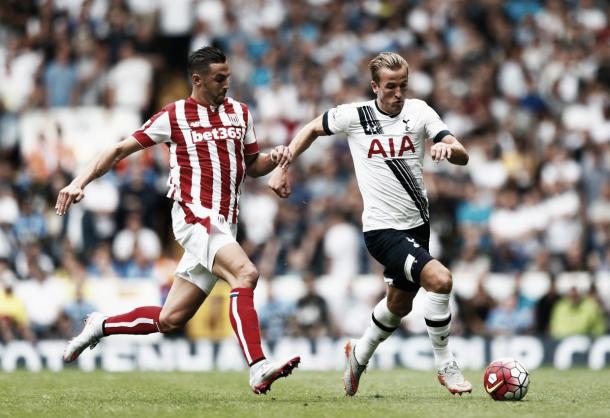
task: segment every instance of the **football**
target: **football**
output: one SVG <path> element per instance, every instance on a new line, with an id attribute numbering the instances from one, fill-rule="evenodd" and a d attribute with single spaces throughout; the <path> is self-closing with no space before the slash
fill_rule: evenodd
<path id="1" fill-rule="evenodd" d="M 484 378 L 484 386 L 487 393 L 495 400 L 501 401 L 508 400 L 522 400 L 527 393 L 530 381 L 528 372 L 524 366 L 518 361 L 512 358 L 503 358 L 491 362 L 485 371 Z"/>

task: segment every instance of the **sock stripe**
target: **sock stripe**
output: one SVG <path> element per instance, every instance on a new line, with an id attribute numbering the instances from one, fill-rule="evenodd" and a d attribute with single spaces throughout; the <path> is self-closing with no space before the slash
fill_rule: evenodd
<path id="1" fill-rule="evenodd" d="M 393 327 L 389 327 L 381 323 L 375 318 L 374 313 L 372 316 L 372 320 L 375 325 L 382 330 L 386 332 L 392 333 L 393 332 L 397 329 L 397 327 L 391 328 Z"/>
<path id="2" fill-rule="evenodd" d="M 238 307 L 239 293 L 235 293 L 231 295 L 232 301 L 231 306 L 233 317 L 235 321 L 237 336 L 241 345 L 246 358 L 248 364 L 252 364 L 252 358 L 250 353 L 248 349 L 248 345 L 244 335 L 242 323 L 238 313 Z"/>
<path id="3" fill-rule="evenodd" d="M 143 306 L 126 313 L 108 317 L 103 321 L 103 335 L 123 334 L 142 335 L 153 333 L 160 332 L 159 323 L 159 317 L 162 308 L 157 306 Z"/>
<path id="4" fill-rule="evenodd" d="M 430 327 L 441 327 L 445 326 L 449 324 L 451 320 L 451 315 L 449 315 L 447 319 L 438 321 L 432 320 L 425 318 L 426 325 Z"/>
<path id="5" fill-rule="evenodd" d="M 123 327 L 127 327 L 129 328 L 134 327 L 140 324 L 154 324 L 154 320 L 153 320 L 149 318 L 137 318 L 136 320 L 129 322 L 119 322 L 111 323 L 105 322 L 105 328 Z"/>

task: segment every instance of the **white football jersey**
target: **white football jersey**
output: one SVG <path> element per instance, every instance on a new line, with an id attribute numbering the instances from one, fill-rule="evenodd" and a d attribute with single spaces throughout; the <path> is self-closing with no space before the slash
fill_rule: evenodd
<path id="1" fill-rule="evenodd" d="M 346 133 L 355 168 L 356 176 L 363 199 L 364 209 L 362 218 L 364 231 L 390 228 L 399 230 L 410 229 L 429 221 L 429 212 L 427 196 L 422 177 L 422 168 L 426 139 L 432 139 L 437 142 L 450 133 L 446 125 L 435 111 L 422 100 L 407 99 L 401 112 L 395 116 L 388 115 L 379 108 L 375 100 L 341 105 L 331 109 L 323 114 L 323 125 L 326 134 Z"/>

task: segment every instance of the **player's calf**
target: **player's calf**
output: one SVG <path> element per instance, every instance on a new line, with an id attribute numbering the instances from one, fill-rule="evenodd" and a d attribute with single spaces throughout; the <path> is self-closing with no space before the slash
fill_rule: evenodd
<path id="1" fill-rule="evenodd" d="M 105 336 L 116 334 L 144 335 L 161 331 L 159 327 L 159 317 L 161 308 L 156 306 L 146 306 L 137 308 L 124 314 L 107 317 L 96 311 L 88 316 L 83 329 L 79 335 L 69 341 L 64 352 L 64 361 L 71 362 L 77 359 L 80 354 L 88 347 L 93 348 L 98 344 L 99 340 Z"/>

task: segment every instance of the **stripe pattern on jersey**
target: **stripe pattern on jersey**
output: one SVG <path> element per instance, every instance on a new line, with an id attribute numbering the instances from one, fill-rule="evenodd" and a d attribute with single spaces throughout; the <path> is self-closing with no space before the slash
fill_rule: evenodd
<path id="1" fill-rule="evenodd" d="M 198 204 L 219 214 L 230 223 L 237 223 L 240 187 L 244 179 L 246 170 L 246 155 L 256 155 L 258 148 L 246 105 L 227 97 L 216 110 L 201 104 L 190 98 L 177 101 L 165 107 L 132 135 L 145 147 L 164 141 L 169 145 L 170 157 L 170 171 L 168 181 L 169 188 L 167 196 L 179 202 Z M 208 135 L 204 140 L 203 135 Z"/>
<path id="2" fill-rule="evenodd" d="M 365 105 L 366 106 L 357 107 L 358 114 L 360 123 L 366 135 L 372 135 L 383 134 L 383 129 L 378 119 L 376 119 L 374 111 L 371 106 Z"/>
<path id="3" fill-rule="evenodd" d="M 415 177 L 405 160 L 399 159 L 389 159 L 385 161 L 396 177 L 407 192 L 419 211 L 421 217 L 425 222 L 429 222 L 429 213 L 428 202 L 422 190 L 419 186 Z"/>

